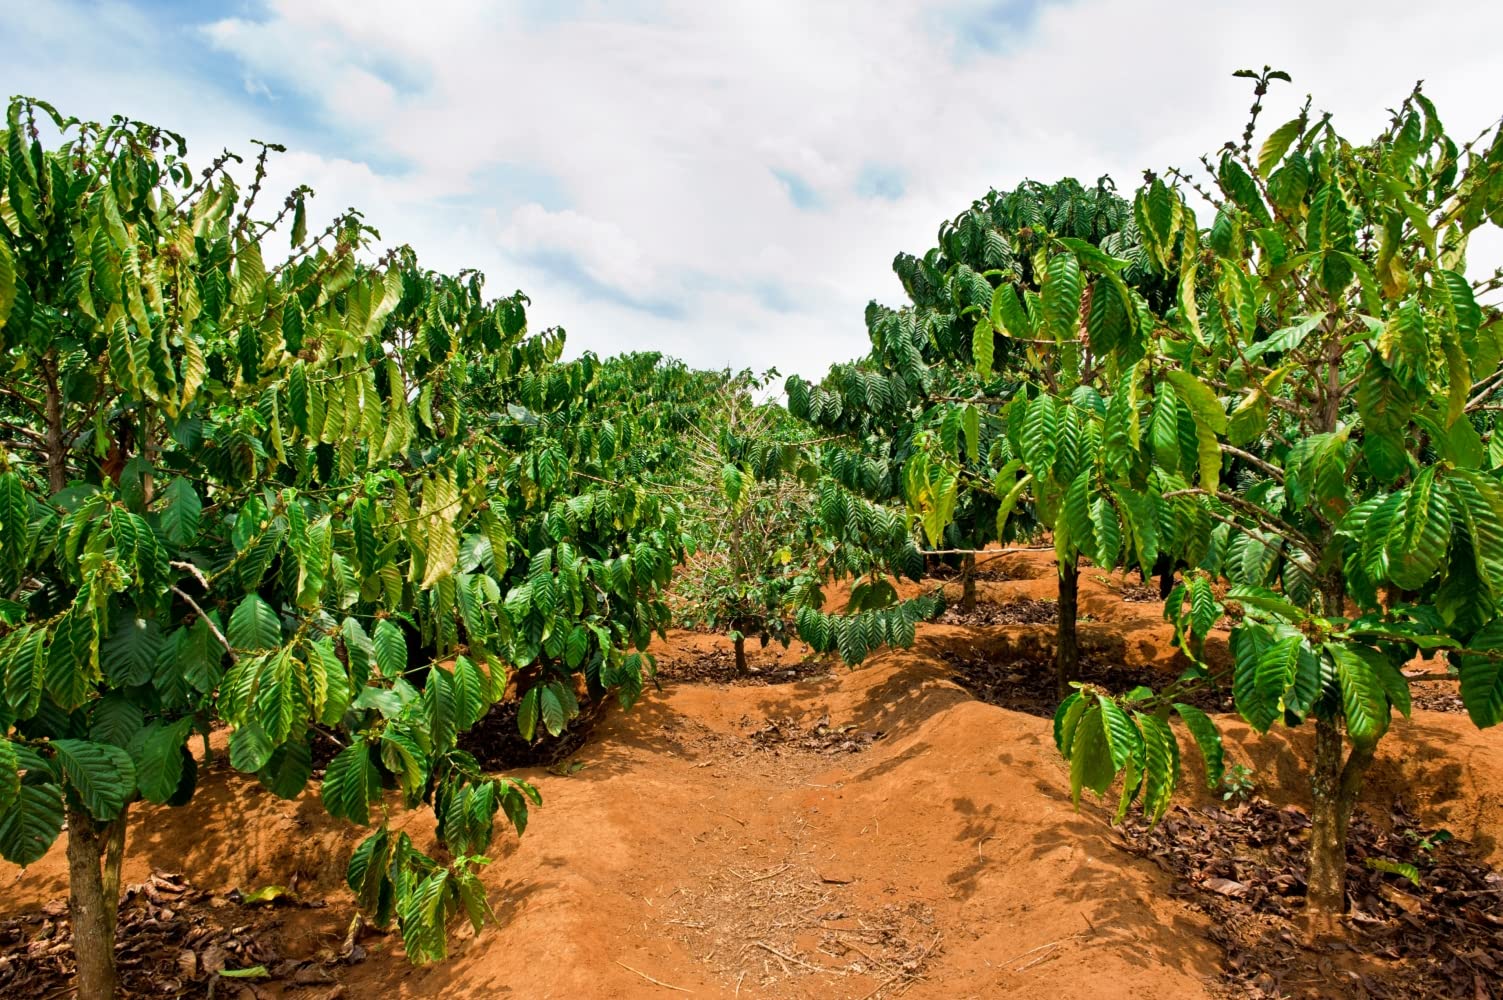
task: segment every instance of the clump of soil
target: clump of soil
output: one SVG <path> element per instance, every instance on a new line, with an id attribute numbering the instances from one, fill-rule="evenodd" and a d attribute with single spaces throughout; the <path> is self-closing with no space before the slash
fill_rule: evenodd
<path id="1" fill-rule="evenodd" d="M 1058 604 L 1056 600 L 1019 598 L 1002 603 L 978 602 L 974 608 L 967 611 L 956 605 L 949 606 L 937 621 L 942 624 L 973 627 L 982 626 L 1010 625 L 1053 624 L 1058 622 Z"/>
<path id="2" fill-rule="evenodd" d="M 808 726 L 793 717 L 768 719 L 765 724 L 751 732 L 748 738 L 757 748 L 776 752 L 787 749 L 831 756 L 841 754 L 859 753 L 886 735 L 883 731 L 862 731 L 854 724 L 833 726 L 827 713 Z M 755 725 L 749 717 L 743 717 L 741 724 L 744 728 Z"/>
<path id="3" fill-rule="evenodd" d="M 1159 586 L 1156 582 L 1143 582 L 1132 584 L 1124 584 L 1120 591 L 1121 600 L 1130 603 L 1164 603 Z"/>
<path id="4" fill-rule="evenodd" d="M 1423 710 L 1450 713 L 1465 713 L 1466 709 L 1460 695 L 1459 690 L 1454 683 L 1445 681 L 1425 681 L 1411 686 L 1411 695 L 1413 706 Z"/>
<path id="5" fill-rule="evenodd" d="M 528 741 L 521 735 L 518 725 L 519 700 L 510 700 L 495 705 L 472 729 L 460 735 L 458 744 L 459 748 L 473 755 L 483 768 L 494 772 L 531 767 L 551 767 L 571 757 L 586 743 L 605 710 L 605 701 L 582 701 L 580 714 L 555 738 L 539 725 L 534 740 Z"/>
<path id="6" fill-rule="evenodd" d="M 289 908 L 320 907 L 322 902 L 299 904 L 288 895 L 271 892 L 266 904 L 252 904 L 237 892 L 219 898 L 197 889 L 181 875 L 155 871 L 147 882 L 126 887 L 118 914 L 117 961 L 121 998 L 235 997 L 242 986 L 276 986 L 286 989 L 325 987 L 322 997 L 336 981 L 335 968 L 364 958 L 364 950 L 349 941 L 341 954 L 326 953 L 310 958 L 284 957 L 275 940 Z M 22 912 L 0 922 L 0 995 L 11 997 L 61 997 L 70 995 L 75 968 L 72 930 L 66 902 L 57 899 L 36 910 Z M 235 970 L 254 970 L 249 978 L 225 977 Z"/>
<path id="7" fill-rule="evenodd" d="M 1444 831 L 1425 830 L 1397 803 L 1387 830 L 1360 812 L 1351 821 L 1347 875 L 1351 907 L 1348 940 L 1317 948 L 1307 945 L 1302 922 L 1310 819 L 1303 811 L 1255 799 L 1232 810 L 1175 808 L 1155 829 L 1130 823 L 1121 847 L 1154 862 L 1176 879 L 1172 892 L 1212 916 L 1211 936 L 1225 951 L 1222 979 L 1255 997 L 1447 998 L 1462 996 L 1488 997 L 1503 962 L 1503 876 L 1480 861 L 1474 848 Z M 1414 865 L 1421 884 L 1368 866 L 1368 860 Z"/>
<path id="8" fill-rule="evenodd" d="M 658 677 L 667 682 L 712 683 L 742 686 L 763 686 L 784 684 L 825 677 L 831 673 L 831 664 L 824 657 L 812 658 L 796 663 L 777 663 L 765 666 L 753 665 L 745 672 L 737 668 L 733 653 L 723 650 L 713 650 L 689 659 L 659 660 Z"/>
<path id="9" fill-rule="evenodd" d="M 1000 660 L 968 657 L 950 650 L 940 654 L 951 663 L 957 682 L 982 701 L 1039 717 L 1052 718 L 1059 702 L 1054 661 L 1028 657 Z M 1124 693 L 1142 684 L 1160 691 L 1174 677 L 1152 667 L 1128 666 L 1103 655 L 1082 654 L 1079 680 L 1098 685 L 1106 690 Z M 1229 712 L 1235 710 L 1231 692 L 1206 681 L 1177 699 L 1209 712 Z"/>

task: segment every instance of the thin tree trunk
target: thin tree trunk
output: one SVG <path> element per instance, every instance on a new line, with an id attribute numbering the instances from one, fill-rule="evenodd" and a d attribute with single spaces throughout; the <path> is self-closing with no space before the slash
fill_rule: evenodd
<path id="1" fill-rule="evenodd" d="M 1312 775 L 1313 802 L 1307 899 L 1311 935 L 1316 938 L 1334 931 L 1337 917 L 1345 908 L 1345 842 L 1340 822 L 1339 789 L 1342 764 L 1342 734 L 1334 723 L 1317 719 L 1314 768 Z"/>
<path id="2" fill-rule="evenodd" d="M 1077 629 L 1078 605 L 1078 562 L 1073 557 L 1068 565 L 1060 565 L 1058 582 L 1056 668 L 1058 693 L 1062 698 L 1069 693 L 1069 683 L 1079 677 L 1079 653 Z"/>
<path id="3" fill-rule="evenodd" d="M 42 371 L 46 387 L 45 409 L 44 414 L 46 426 L 46 461 L 50 493 L 56 494 L 67 486 L 66 450 L 63 435 L 63 425 L 61 411 L 61 392 L 57 379 L 55 358 L 50 353 L 42 360 Z"/>
<path id="4" fill-rule="evenodd" d="M 745 636 L 738 633 L 734 640 L 734 648 L 736 669 L 740 673 L 745 673 L 749 670 L 745 652 Z"/>
<path id="5" fill-rule="evenodd" d="M 969 612 L 974 610 L 977 602 L 976 585 L 976 560 L 974 554 L 968 554 L 963 557 L 961 569 L 962 587 L 962 596 L 961 607 L 963 611 Z"/>
<path id="6" fill-rule="evenodd" d="M 70 877 L 70 906 L 77 973 L 75 983 L 78 1000 L 114 1000 L 117 984 L 114 951 L 114 927 L 119 895 L 109 899 L 101 866 L 109 839 L 86 811 L 69 807 L 67 853 Z M 115 883 L 118 892 L 118 870 Z"/>
<path id="7" fill-rule="evenodd" d="M 1315 753 L 1312 775 L 1312 823 L 1307 902 L 1311 938 L 1327 937 L 1337 930 L 1339 917 L 1346 909 L 1346 843 L 1350 819 L 1366 773 L 1374 758 L 1374 747 L 1354 744 L 1349 753 L 1345 751 L 1342 730 L 1335 722 L 1317 719 Z M 1322 589 L 1323 609 L 1326 615 L 1340 615 L 1345 598 L 1344 580 L 1338 575 L 1327 580 Z"/>
<path id="8" fill-rule="evenodd" d="M 109 940 L 114 941 L 120 895 L 121 875 L 125 850 L 127 811 L 123 809 L 119 817 L 106 826 L 104 833 L 105 845 L 104 863 L 101 881 L 109 924 Z"/>

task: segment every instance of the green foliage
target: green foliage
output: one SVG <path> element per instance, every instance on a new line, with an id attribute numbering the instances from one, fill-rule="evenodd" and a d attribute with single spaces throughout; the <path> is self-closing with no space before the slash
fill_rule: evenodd
<path id="1" fill-rule="evenodd" d="M 1082 692 L 1133 709 L 1132 723 L 1146 745 L 1179 692 L 1209 676 L 1200 645 L 1223 611 L 1232 619 L 1230 680 L 1239 713 L 1257 730 L 1307 721 L 1344 731 L 1358 762 L 1387 732 L 1393 711 L 1410 711 L 1408 682 L 1398 668 L 1416 654 L 1444 651 L 1461 675 L 1463 701 L 1479 727 L 1503 721 L 1498 681 L 1498 602 L 1503 593 L 1499 460 L 1493 448 L 1503 317 L 1478 299 L 1499 282 L 1464 278 L 1468 238 L 1476 228 L 1501 221 L 1503 142 L 1496 129 L 1462 148 L 1446 136 L 1428 99 L 1416 89 L 1373 143 L 1354 145 L 1305 112 L 1267 137 L 1256 159 L 1233 143 L 1213 166 L 1215 224 L 1202 230 L 1178 185 L 1152 179 L 1135 195 L 1133 213 L 1148 264 L 1144 276 L 1121 271 L 1138 306 L 1143 342 L 1114 348 L 1097 361 L 1113 378 L 1102 437 L 1114 458 L 1103 486 L 1125 515 L 1121 531 L 1145 552 L 1173 545 L 1180 560 L 1202 567 L 1172 594 L 1165 611 L 1194 667 L 1161 694 Z M 1032 402 L 1019 439 L 1025 469 L 1054 461 L 1068 439 L 1056 418 L 1033 417 Z M 1092 490 L 1065 492 L 1055 536 L 1090 553 Z M 1174 787 L 1177 771 L 1166 754 L 1111 760 L 1127 783 Z M 1221 754 L 1214 727 L 1204 715 L 1175 704 L 1206 760 L 1213 787 L 1220 782 Z M 1061 743 L 1079 787 L 1099 787 L 1104 758 L 1093 741 Z M 1091 298 L 1117 288 L 1104 269 L 1085 288 Z M 1067 733 L 1079 702 L 1066 701 L 1056 722 Z M 1213 574 L 1234 584 L 1223 603 L 1211 591 Z M 1157 819 L 1166 799 L 1144 794 L 1144 812 Z"/>
<path id="2" fill-rule="evenodd" d="M 10 104 L 0 162 L 0 354 L 7 373 L 0 422 L 0 854 L 22 865 L 37 860 L 59 834 L 65 801 L 101 824 L 118 820 L 135 800 L 180 806 L 192 797 L 198 768 L 186 740 L 217 722 L 231 727 L 230 761 L 279 797 L 298 796 L 312 779 L 311 733 L 326 729 L 346 747 L 327 769 L 321 797 L 333 815 L 379 826 L 357 855 L 385 852 L 369 879 L 351 880 L 375 920 L 398 920 L 413 960 L 441 957 L 447 920 L 462 909 L 477 925 L 491 916 L 475 874 L 500 809 L 520 833 L 534 789 L 481 771 L 457 740 L 504 695 L 514 671 L 555 733 L 578 711 L 573 680 L 631 701 L 641 692 L 646 642 L 669 618 L 663 595 L 683 551 L 675 505 L 620 483 L 638 459 L 630 431 L 599 420 L 599 364 L 590 356 L 561 363 L 562 331 L 528 332 L 523 294 L 487 300 L 481 275 L 426 272 L 405 247 L 372 257 L 373 232 L 353 211 L 309 236 L 303 187 L 269 214 L 258 204 L 272 147 L 262 146 L 243 192 L 222 159 L 195 173 L 179 136 L 120 118 L 104 126 L 60 117 L 40 101 Z M 383 795 L 433 807 L 455 860 L 444 866 L 387 831 Z M 471 821 L 450 827 L 445 807 L 464 799 Z M 268 242 L 291 228 L 291 255 Z M 44 147 L 38 118 L 60 138 Z"/>

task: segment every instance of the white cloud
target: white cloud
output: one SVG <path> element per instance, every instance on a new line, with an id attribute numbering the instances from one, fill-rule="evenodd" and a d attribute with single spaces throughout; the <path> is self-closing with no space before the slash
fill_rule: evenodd
<path id="1" fill-rule="evenodd" d="M 433 267 L 480 266 L 501 293 L 520 285 L 532 297 L 534 325 L 566 325 L 575 349 L 662 349 L 698 364 L 774 365 L 811 374 L 865 349 L 862 308 L 870 297 L 896 302 L 901 292 L 888 267 L 895 252 L 927 249 L 939 224 L 990 188 L 1071 174 L 1088 181 L 1108 171 L 1129 191 L 1144 167 L 1186 166 L 1239 132 L 1251 95 L 1230 70 L 1273 63 L 1296 77 L 1267 100 L 1269 125 L 1291 117 L 1309 91 L 1351 137 L 1369 136 L 1421 76 L 1455 135 L 1470 134 L 1499 114 L 1493 41 L 1503 30 L 1503 5 L 1272 0 L 1258 6 L 1097 0 L 1044 4 L 1011 24 L 973 25 L 991 7 L 971 0 L 829 3 L 666 0 L 643 7 L 446 2 L 278 0 L 194 31 L 153 32 L 144 15 L 124 6 L 105 6 L 108 28 L 157 54 L 122 91 L 122 69 L 92 70 L 90 44 L 52 45 L 43 79 L 26 84 L 107 114 L 114 103 L 186 131 L 201 157 L 227 142 L 280 138 L 298 150 L 277 166 L 277 180 L 312 182 L 326 211 L 358 204 L 388 240 L 412 243 Z M 222 94 L 197 92 L 173 53 L 198 45 L 276 98 L 239 107 Z M 91 37 L 80 22 L 64 33 L 37 14 L 22 17 L 29 38 Z M 870 177 L 901 178 L 883 197 L 871 197 Z M 1467 26 L 1432 45 L 1436 23 Z M 1474 253 L 1503 260 L 1503 239 Z M 547 197 L 528 187 L 536 177 L 551 178 Z"/>
<path id="2" fill-rule="evenodd" d="M 647 261 L 641 246 L 613 223 L 592 218 L 573 210 L 549 211 L 537 203 L 528 203 L 517 208 L 498 235 L 500 245 L 523 259 L 568 260 L 576 262 L 584 277 L 605 289 L 617 292 L 627 299 L 648 298 L 658 292 L 659 272 Z"/>

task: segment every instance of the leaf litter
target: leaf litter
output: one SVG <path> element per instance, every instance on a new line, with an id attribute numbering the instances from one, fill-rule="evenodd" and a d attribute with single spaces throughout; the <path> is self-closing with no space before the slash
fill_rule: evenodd
<path id="1" fill-rule="evenodd" d="M 1236 997 L 1346 997 L 1379 1000 L 1424 1000 L 1463 997 L 1491 1000 L 1503 969 L 1503 875 L 1485 864 L 1476 848 L 1442 830 L 1423 829 L 1399 802 L 1392 807 L 1387 826 L 1359 811 L 1351 820 L 1347 870 L 1349 908 L 1346 940 L 1310 945 L 1303 922 L 1310 820 L 1304 811 L 1255 798 L 1233 809 L 1177 807 L 1154 829 L 1130 820 L 1121 830 L 1120 847 L 1154 863 L 1175 879 L 1170 893 L 1212 916 L 1210 936 L 1225 951 L 1221 979 Z M 1390 869 L 1414 866 L 1419 885 Z"/>

